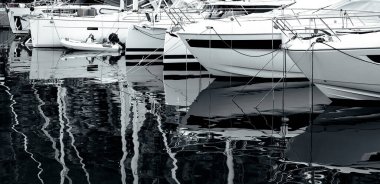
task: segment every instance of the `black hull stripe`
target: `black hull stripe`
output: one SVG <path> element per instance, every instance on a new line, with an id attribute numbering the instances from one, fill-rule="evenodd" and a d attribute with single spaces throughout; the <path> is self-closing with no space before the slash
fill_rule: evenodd
<path id="1" fill-rule="evenodd" d="M 282 41 L 280 40 L 198 40 L 190 39 L 192 40 L 187 39 L 188 44 L 192 47 L 207 48 L 223 48 L 244 49 L 278 49 L 282 43 Z"/>
<path id="2" fill-rule="evenodd" d="M 164 59 L 194 59 L 196 58 L 192 55 L 164 55 Z"/>
<path id="3" fill-rule="evenodd" d="M 163 65 L 163 64 L 162 62 L 155 61 L 151 62 L 142 62 L 138 65 L 137 66 L 138 62 L 126 62 L 126 66 L 133 66 L 140 67 L 145 66 L 143 67 L 148 66 L 149 66 L 153 65 L 151 66 Z"/>
<path id="4" fill-rule="evenodd" d="M 155 51 L 159 52 L 157 51 L 164 51 L 164 49 L 162 48 L 126 48 L 126 52 L 130 51 L 133 52 L 144 52 L 151 51 L 151 52 Z"/>
<path id="5" fill-rule="evenodd" d="M 380 102 L 380 100 L 353 100 L 345 99 L 331 98 L 329 99 L 333 102 L 329 105 L 332 106 L 337 106 L 354 107 L 378 107 Z"/>
<path id="6" fill-rule="evenodd" d="M 242 76 L 238 77 L 234 76 L 235 77 L 219 76 L 215 76 L 216 80 L 219 81 L 236 81 L 240 82 L 244 81 L 245 82 L 250 82 L 246 84 L 250 84 L 264 83 L 271 82 L 277 82 L 283 79 L 281 78 L 270 78 L 256 77 L 252 80 L 251 81 L 252 77 Z M 285 82 L 302 82 L 309 81 L 307 78 L 286 78 Z"/>
<path id="7" fill-rule="evenodd" d="M 125 55 L 125 59 L 141 59 L 139 60 L 144 59 L 162 59 L 162 55 Z"/>
<path id="8" fill-rule="evenodd" d="M 200 63 L 196 62 L 197 63 L 191 62 L 193 63 L 164 63 L 164 70 L 167 71 L 207 71 Z"/>

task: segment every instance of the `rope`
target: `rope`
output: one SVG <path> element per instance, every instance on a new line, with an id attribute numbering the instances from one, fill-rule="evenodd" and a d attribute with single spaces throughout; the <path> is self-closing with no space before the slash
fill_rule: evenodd
<path id="1" fill-rule="evenodd" d="M 328 44 L 323 42 L 315 42 L 317 43 L 321 43 L 333 49 L 334 50 L 335 50 L 343 54 L 358 60 L 368 63 L 376 65 L 380 65 L 380 63 L 376 63 L 365 60 L 349 54 Z M 314 51 L 313 49 L 312 51 Z M 313 55 L 313 52 L 312 53 Z"/>
<path id="2" fill-rule="evenodd" d="M 282 81 L 284 77 L 282 77 L 272 88 L 272 89 L 267 92 L 267 93 L 255 107 L 256 110 L 260 104 L 261 104 L 268 94 L 276 88 L 278 84 Z M 299 63 L 293 60 L 294 64 L 291 66 L 289 70 L 284 73 L 286 73 L 290 72 L 291 69 L 295 66 L 296 66 L 296 63 Z M 306 51 L 310 50 L 311 46 L 306 50 Z M 306 52 L 304 52 L 304 54 L 299 58 L 302 58 Z"/>
<path id="3" fill-rule="evenodd" d="M 212 26 L 211 30 L 212 28 L 221 41 L 223 41 L 224 44 L 234 51 L 242 55 L 249 57 L 261 57 L 269 55 L 279 50 L 281 49 L 274 49 L 273 51 L 260 55 L 251 55 L 244 53 L 241 52 L 235 49 L 230 45 L 223 40 L 222 38 Z"/>

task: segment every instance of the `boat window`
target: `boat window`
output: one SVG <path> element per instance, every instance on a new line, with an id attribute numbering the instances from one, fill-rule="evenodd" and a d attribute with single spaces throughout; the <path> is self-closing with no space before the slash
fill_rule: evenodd
<path id="1" fill-rule="evenodd" d="M 238 11 L 246 11 L 249 13 L 263 13 L 271 11 L 274 9 L 278 8 L 281 6 L 263 5 L 205 5 L 203 9 L 205 11 L 211 11 L 209 12 L 215 11 L 219 11 L 223 10 L 225 11 L 229 10 Z"/>
<path id="2" fill-rule="evenodd" d="M 103 8 L 102 7 L 99 11 L 100 14 L 106 14 L 117 13 L 120 11 L 117 9 Z"/>
<path id="3" fill-rule="evenodd" d="M 76 16 L 81 17 L 92 16 L 96 16 L 97 14 L 96 9 L 94 8 L 90 8 L 92 9 L 79 9 L 78 11 L 78 15 Z"/>
<path id="4" fill-rule="evenodd" d="M 51 10 L 51 9 L 49 10 L 42 10 L 43 13 L 51 13 L 55 15 L 65 14 L 69 15 L 71 14 L 75 14 L 77 13 L 77 9 L 57 9 Z"/>
<path id="5" fill-rule="evenodd" d="M 231 16 L 246 15 L 253 13 L 265 13 L 273 10 L 274 9 L 278 8 L 281 6 L 263 5 L 214 5 L 207 5 L 203 7 L 204 13 L 204 17 L 208 19 L 218 19 L 227 17 Z"/>

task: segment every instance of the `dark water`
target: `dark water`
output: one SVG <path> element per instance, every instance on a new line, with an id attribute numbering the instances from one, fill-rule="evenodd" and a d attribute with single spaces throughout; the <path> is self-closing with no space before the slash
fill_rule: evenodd
<path id="1" fill-rule="evenodd" d="M 73 52 L 57 49 L 39 49 L 27 50 L 14 41 L 1 49 L 0 84 L 0 183 L 108 183 L 229 183 L 380 183 L 380 106 L 351 106 L 333 103 L 316 88 L 311 88 L 308 82 L 292 82 L 275 84 L 271 82 L 249 83 L 243 81 L 214 79 L 199 71 L 191 71 L 192 76 L 174 76 L 172 71 L 166 77 L 162 61 L 135 67 L 131 63 L 136 62 L 108 54 Z M 314 97 L 311 104 L 311 92 Z"/>

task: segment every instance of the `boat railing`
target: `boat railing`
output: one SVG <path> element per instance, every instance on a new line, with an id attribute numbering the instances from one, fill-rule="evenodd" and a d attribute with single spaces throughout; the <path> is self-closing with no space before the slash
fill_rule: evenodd
<path id="1" fill-rule="evenodd" d="M 168 17 L 172 22 L 175 25 L 177 25 L 181 27 L 181 29 L 184 29 L 182 25 L 185 24 L 189 23 L 193 23 L 196 22 L 192 17 L 185 15 L 187 14 L 180 9 L 178 8 L 163 8 L 164 12 L 166 13 Z"/>
<path id="2" fill-rule="evenodd" d="M 380 31 L 380 13 L 376 12 L 370 13 L 371 12 L 361 13 L 356 12 L 350 13 L 346 11 L 342 11 L 341 13 L 335 14 L 293 15 L 287 15 L 274 17 L 272 20 L 274 24 L 274 28 L 281 30 L 284 34 L 290 33 L 295 36 L 300 37 L 304 36 L 309 37 L 318 33 L 319 30 L 326 34 L 328 33 L 332 36 L 336 36 L 339 40 L 338 34 L 347 33 L 359 32 L 364 33 L 362 32 Z"/>

